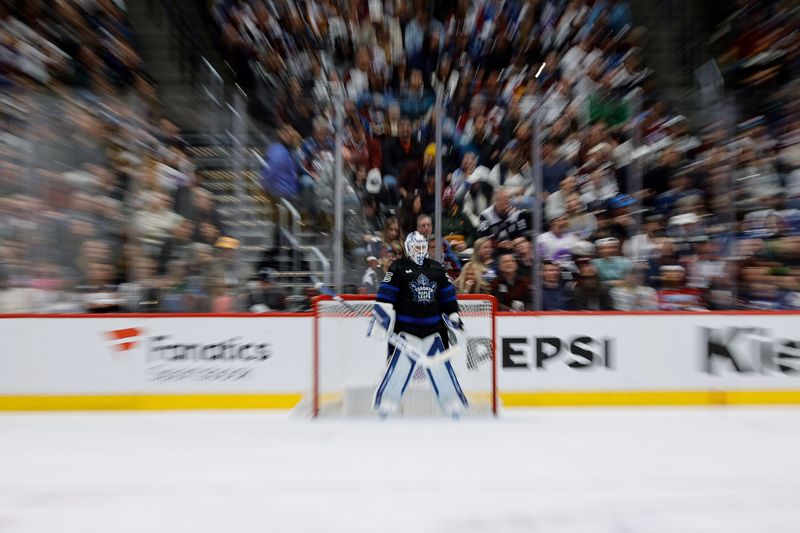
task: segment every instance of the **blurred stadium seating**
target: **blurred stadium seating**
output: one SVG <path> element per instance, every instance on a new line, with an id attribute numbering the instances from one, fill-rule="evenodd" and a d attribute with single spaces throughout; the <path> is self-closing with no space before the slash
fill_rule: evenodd
<path id="1" fill-rule="evenodd" d="M 247 126 L 209 122 L 219 132 L 183 131 L 163 113 L 162 91 L 147 73 L 131 21 L 115 2 L 60 2 L 50 11 L 42 1 L 3 10 L 0 113 L 4 126 L 0 155 L 0 312 L 213 312 L 305 309 L 313 293 L 311 276 L 331 273 L 336 134 L 343 146 L 346 291 L 371 292 L 400 250 L 404 234 L 418 227 L 420 214 L 431 214 L 438 194 L 444 199 L 443 228 L 448 268 L 463 292 L 492 291 L 507 310 L 533 309 L 537 292 L 542 309 L 694 310 L 698 309 L 800 309 L 800 44 L 797 8 L 790 2 L 738 2 L 704 39 L 716 59 L 698 71 L 700 109 L 683 108 L 662 95 L 658 69 L 645 64 L 648 41 L 627 0 L 562 0 L 431 3 L 361 1 L 269 3 L 242 0 L 211 2 L 207 16 L 219 36 L 218 49 L 242 103 L 231 116 L 250 116 Z M 443 95 L 443 144 L 436 146 L 434 102 L 438 91 Z M 437 152 L 442 156 L 444 188 L 437 191 L 433 177 Z M 338 93 L 344 95 L 342 129 L 333 128 Z M 537 201 L 542 211 L 542 233 L 534 234 Z M 543 259 L 540 280 L 532 280 L 535 257 Z M 542 190 L 535 188 L 536 167 L 541 168 Z"/>

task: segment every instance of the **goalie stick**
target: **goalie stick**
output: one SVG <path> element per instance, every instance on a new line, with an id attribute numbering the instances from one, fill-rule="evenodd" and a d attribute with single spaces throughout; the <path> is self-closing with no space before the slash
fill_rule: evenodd
<path id="1" fill-rule="evenodd" d="M 387 341 L 412 359 L 423 368 L 430 368 L 442 364 L 463 352 L 458 344 L 434 355 L 429 356 L 423 353 L 413 346 L 409 344 L 405 338 L 391 331 L 387 331 Z M 359 314 L 356 309 L 339 295 L 321 282 L 315 282 L 315 288 L 321 293 L 330 297 L 336 302 L 341 304 L 352 313 Z M 366 336 L 370 336 L 374 323 L 374 319 L 372 319 Z"/>

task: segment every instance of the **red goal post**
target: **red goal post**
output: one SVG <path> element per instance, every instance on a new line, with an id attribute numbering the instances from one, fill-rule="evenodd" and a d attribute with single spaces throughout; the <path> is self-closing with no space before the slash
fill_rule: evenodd
<path id="1" fill-rule="evenodd" d="M 368 415 L 371 396 L 378 384 L 385 368 L 387 353 L 386 341 L 375 337 L 367 339 L 366 334 L 375 299 L 374 295 L 341 295 L 346 305 L 327 296 L 317 297 L 313 303 L 313 338 L 312 387 L 310 402 L 310 410 L 313 417 L 335 414 Z M 498 414 L 496 343 L 496 325 L 497 303 L 492 295 L 458 295 L 459 312 L 465 325 L 467 344 L 451 362 L 470 404 L 467 414 Z M 435 403 L 424 375 L 418 368 L 404 400 L 404 414 L 434 414 L 437 408 L 428 406 Z"/>

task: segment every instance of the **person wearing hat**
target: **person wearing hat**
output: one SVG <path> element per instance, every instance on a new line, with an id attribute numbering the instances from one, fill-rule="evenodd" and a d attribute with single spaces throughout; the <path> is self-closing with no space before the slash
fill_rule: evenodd
<path id="1" fill-rule="evenodd" d="M 699 289 L 686 286 L 686 280 L 685 269 L 679 265 L 665 265 L 660 267 L 661 287 L 658 291 L 658 299 L 659 309 L 665 311 L 685 311 L 706 310 L 707 308 L 702 298 L 702 294 Z"/>
<path id="2" fill-rule="evenodd" d="M 610 215 L 609 234 L 621 241 L 625 241 L 631 236 L 631 232 L 635 229 L 636 221 L 631 215 L 631 207 L 637 202 L 634 198 L 627 194 L 619 194 L 607 201 L 607 207 Z"/>
<path id="3" fill-rule="evenodd" d="M 385 273 L 381 267 L 379 259 L 375 256 L 371 255 L 366 258 L 367 268 L 362 277 L 361 284 L 362 288 L 366 294 L 375 294 L 381 281 L 385 275 Z"/>
<path id="4" fill-rule="evenodd" d="M 593 260 L 600 281 L 607 288 L 624 284 L 626 278 L 630 272 L 633 266 L 632 262 L 628 259 L 620 255 L 620 245 L 619 240 L 613 237 L 598 239 L 595 243 L 597 248 L 598 258 Z"/>

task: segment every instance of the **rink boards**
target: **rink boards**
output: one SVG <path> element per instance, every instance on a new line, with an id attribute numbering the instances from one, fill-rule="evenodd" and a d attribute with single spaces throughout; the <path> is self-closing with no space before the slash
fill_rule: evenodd
<path id="1" fill-rule="evenodd" d="M 122 409 L 292 408 L 311 388 L 314 320 L 312 314 L 192 315 L 41 316 L 7 315 L 0 317 L 0 336 L 4 344 L 0 357 L 0 410 Z M 731 313 L 600 313 L 502 314 L 497 315 L 496 356 L 498 386 L 502 406 L 650 405 L 800 403 L 800 314 L 795 312 Z"/>

